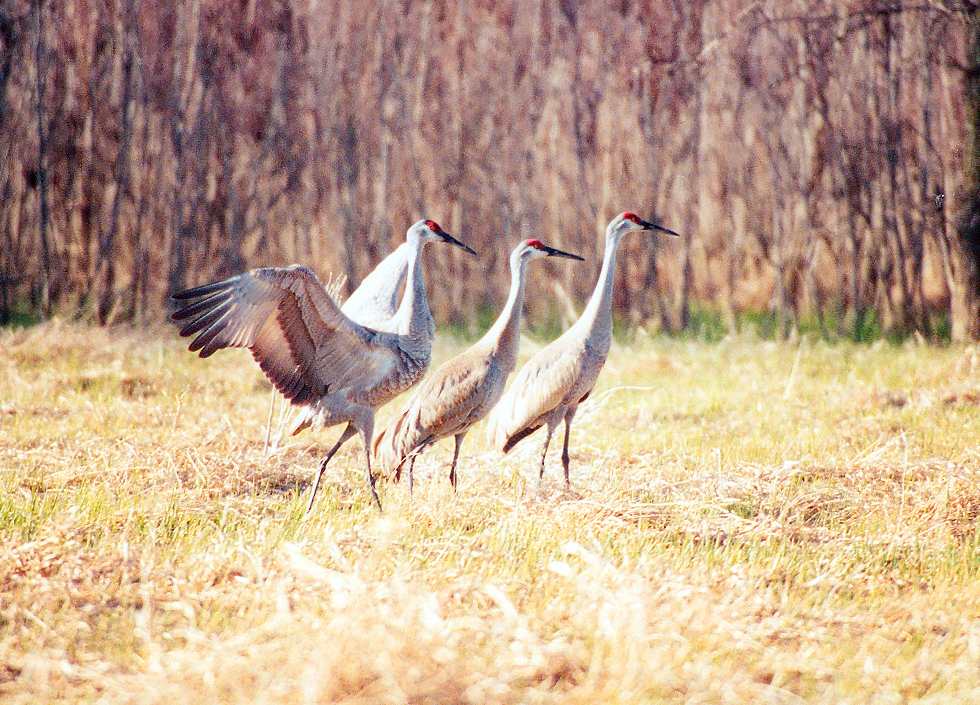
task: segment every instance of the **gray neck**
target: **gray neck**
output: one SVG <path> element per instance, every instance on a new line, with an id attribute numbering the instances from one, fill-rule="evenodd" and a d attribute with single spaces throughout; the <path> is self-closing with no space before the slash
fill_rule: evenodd
<path id="1" fill-rule="evenodd" d="M 477 345 L 489 347 L 501 367 L 509 371 L 513 369 L 516 363 L 520 332 L 520 325 L 524 300 L 527 261 L 518 256 L 510 259 L 511 282 L 508 298 L 502 311 L 494 323 Z"/>
<path id="2" fill-rule="evenodd" d="M 616 254 L 620 238 L 607 234 L 603 262 L 599 277 L 593 294 L 577 325 L 582 327 L 590 342 L 594 347 L 602 351 L 608 351 L 611 340 L 612 328 L 612 311 L 613 285 L 615 276 Z"/>
<path id="3" fill-rule="evenodd" d="M 395 317 L 397 321 L 397 331 L 399 335 L 418 339 L 431 341 L 434 331 L 434 324 L 427 300 L 427 294 L 421 268 L 421 258 L 424 240 L 412 238 L 406 244 L 409 249 L 408 254 L 407 281 L 403 296 Z"/>

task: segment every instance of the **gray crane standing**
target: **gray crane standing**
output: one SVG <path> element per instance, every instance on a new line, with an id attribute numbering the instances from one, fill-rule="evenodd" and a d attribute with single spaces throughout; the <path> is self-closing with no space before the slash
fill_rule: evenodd
<path id="1" fill-rule="evenodd" d="M 579 256 L 550 247 L 537 240 L 531 239 L 520 243 L 510 254 L 511 285 L 507 301 L 497 320 L 479 341 L 462 353 L 443 364 L 421 383 L 403 412 L 376 438 L 374 446 L 375 456 L 385 471 L 395 470 L 396 478 L 400 477 L 402 466 L 407 460 L 409 489 L 414 487 L 414 460 L 427 447 L 446 437 L 455 436 L 455 448 L 449 476 L 452 487 L 456 488 L 456 467 L 462 442 L 469 429 L 486 415 L 502 394 L 506 380 L 516 365 L 521 317 L 525 292 L 526 266 L 532 260 L 554 255 L 582 261 Z"/>
<path id="2" fill-rule="evenodd" d="M 206 358 L 221 348 L 247 347 L 270 381 L 292 403 L 303 408 L 293 433 L 312 425 L 329 426 L 346 423 L 343 433 L 321 462 L 307 508 L 311 509 L 326 465 L 341 446 L 359 432 L 365 447 L 367 480 L 375 503 L 380 508 L 370 457 L 375 410 L 418 382 L 428 366 L 433 327 L 421 267 L 421 253 L 427 242 L 438 241 L 453 244 L 475 255 L 473 250 L 449 234 L 432 220 L 420 220 L 408 229 L 408 283 L 396 316 L 396 331 L 381 331 L 356 323 L 343 313 L 311 270 L 300 266 L 255 269 L 225 280 L 176 293 L 174 299 L 190 302 L 171 316 L 176 322 L 191 319 L 180 331 L 181 336 L 197 335 L 188 348 Z"/>
<path id="3" fill-rule="evenodd" d="M 591 393 L 608 354 L 612 336 L 612 298 L 616 253 L 620 240 L 626 233 L 634 231 L 659 231 L 676 237 L 678 233 L 645 220 L 631 212 L 624 212 L 613 219 L 606 228 L 605 249 L 601 271 L 593 294 L 585 310 L 575 324 L 554 341 L 535 354 L 518 372 L 512 384 L 491 414 L 488 427 L 491 444 L 506 454 L 520 441 L 542 427 L 546 427 L 539 477 L 543 477 L 547 450 L 554 431 L 562 420 L 565 426 L 562 460 L 566 485 L 570 486 L 568 448 L 570 427 L 578 406 Z"/>

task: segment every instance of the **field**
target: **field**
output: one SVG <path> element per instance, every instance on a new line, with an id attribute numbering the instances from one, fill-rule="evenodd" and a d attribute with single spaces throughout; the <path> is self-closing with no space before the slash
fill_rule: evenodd
<path id="1" fill-rule="evenodd" d="M 615 348 L 598 389 L 572 429 L 572 492 L 564 491 L 556 442 L 540 488 L 535 470 L 541 439 L 534 437 L 504 459 L 489 450 L 479 426 L 464 445 L 457 496 L 445 478 L 452 442 L 435 447 L 417 464 L 415 496 L 391 482 L 378 485 L 386 511 L 379 515 L 364 488 L 360 441 L 351 442 L 330 465 L 314 513 L 304 519 L 305 490 L 319 458 L 339 429 L 297 435 L 270 453 L 264 448 L 270 390 L 246 352 L 223 352 L 204 362 L 185 351 L 170 330 L 90 329 L 57 322 L 0 334 L 0 698 L 11 703 L 88 702 L 123 703 L 980 703 L 980 352 L 978 348 L 771 342 L 735 338 L 713 344 L 655 337 Z M 441 338 L 437 362 L 462 344 Z"/>

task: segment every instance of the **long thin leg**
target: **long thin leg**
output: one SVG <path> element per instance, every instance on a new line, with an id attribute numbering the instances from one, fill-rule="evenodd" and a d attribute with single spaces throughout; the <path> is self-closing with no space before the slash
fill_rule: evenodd
<path id="1" fill-rule="evenodd" d="M 565 422 L 565 427 L 563 447 L 562 458 L 566 488 L 570 488 L 569 469 L 570 461 L 568 448 L 569 444 L 570 428 L 572 420 L 575 414 L 576 409 L 573 409 L 566 413 L 564 420 Z"/>
<path id="2" fill-rule="evenodd" d="M 454 453 L 450 470 L 449 479 L 455 493 L 457 487 L 457 481 L 456 468 L 460 450 L 466 432 L 455 435 L 455 442 Z"/>
<path id="3" fill-rule="evenodd" d="M 373 498 L 378 508 L 379 512 L 383 511 L 375 485 L 375 478 L 372 472 L 371 466 L 370 443 L 369 437 L 365 433 L 365 454 L 367 469 L 367 477 L 372 495 Z"/>
<path id="4" fill-rule="evenodd" d="M 355 420 L 358 426 L 363 440 L 365 453 L 367 478 L 371 493 L 379 512 L 383 511 L 375 486 L 375 478 L 372 472 L 371 465 L 371 449 L 373 437 L 373 412 L 363 414 L 361 417 Z"/>
<path id="5" fill-rule="evenodd" d="M 414 467 L 415 461 L 417 456 L 413 454 L 409 462 L 408 477 L 408 485 L 410 496 L 414 495 L 413 494 L 414 482 Z"/>
<path id="6" fill-rule="evenodd" d="M 327 465 L 335 454 L 345 442 L 355 435 L 356 431 L 349 422 L 343 433 L 321 462 L 318 471 L 316 479 L 311 491 L 306 512 L 309 513 L 312 508 L 322 477 Z"/>
<path id="7" fill-rule="evenodd" d="M 547 431 L 543 446 L 540 464 L 539 485 L 543 479 L 545 468 L 545 464 L 547 452 L 554 430 L 554 426 L 550 421 L 547 425 Z"/>

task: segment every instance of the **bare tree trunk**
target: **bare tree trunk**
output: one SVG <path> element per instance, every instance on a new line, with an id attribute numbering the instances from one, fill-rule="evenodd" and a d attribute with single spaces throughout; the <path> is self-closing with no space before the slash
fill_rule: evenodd
<path id="1" fill-rule="evenodd" d="M 852 313 L 852 338 L 858 339 L 864 324 L 865 312 L 865 304 L 863 298 L 862 266 L 863 256 L 861 249 L 861 240 L 858 229 L 857 214 L 852 204 L 848 211 L 848 252 L 851 269 L 849 280 L 849 292 L 850 306 Z"/>
<path id="2" fill-rule="evenodd" d="M 784 190 L 782 186 L 782 179 L 778 171 L 774 150 L 770 150 L 770 169 L 773 194 L 773 201 L 771 209 L 772 262 L 775 270 L 775 289 L 774 293 L 775 301 L 777 329 L 777 336 L 781 339 L 786 337 L 789 325 L 788 306 L 788 300 L 786 288 L 786 268 L 785 263 L 786 237 L 782 209 L 780 203 Z"/>
<path id="3" fill-rule="evenodd" d="M 9 169 L 4 169 L 2 193 L 0 193 L 0 231 L 3 235 L 3 240 L 0 246 L 0 319 L 0 325 L 8 324 L 12 316 L 16 282 L 12 279 L 16 264 L 16 255 L 13 247 L 12 226 L 10 215 L 14 208 L 12 176 Z M 0 45 L 4 50 L 0 62 L 0 125 L 5 124 L 7 84 L 10 77 L 16 48 L 16 36 L 12 19 L 3 8 L 0 8 Z M 0 163 L 10 164 L 9 146 L 0 143 Z"/>
<path id="4" fill-rule="evenodd" d="M 736 305 L 736 296 L 740 254 L 742 250 L 744 223 L 738 222 L 730 201 L 726 212 L 732 232 L 724 249 L 725 263 L 724 292 L 722 296 L 722 311 L 725 325 L 730 333 L 737 333 L 739 326 Z"/>
<path id="5" fill-rule="evenodd" d="M 902 158 L 902 123 L 898 113 L 900 70 L 897 62 L 893 61 L 892 53 L 896 51 L 898 39 L 894 34 L 891 15 L 887 14 L 882 17 L 885 33 L 884 70 L 888 94 L 888 114 L 885 121 L 886 157 L 888 177 L 887 186 L 887 198 L 882 204 L 884 224 L 891 255 L 891 273 L 897 280 L 898 296 L 893 308 L 895 317 L 894 325 L 901 331 L 908 329 L 908 307 L 912 297 L 906 273 L 907 257 L 900 228 L 898 198 L 898 184 L 897 171 L 898 163 Z M 880 100 L 875 93 L 875 105 L 880 116 Z M 895 287 L 890 281 L 884 284 L 891 290 Z"/>
<path id="6" fill-rule="evenodd" d="M 701 73 L 700 63 L 696 63 L 692 81 L 695 97 L 693 113 L 693 129 L 690 152 L 692 156 L 690 214 L 689 218 L 691 237 L 683 237 L 679 311 L 678 317 L 680 329 L 686 329 L 690 323 L 690 303 L 693 275 L 692 252 L 693 241 L 700 225 L 701 189 L 700 159 L 704 97 L 703 92 L 705 88 Z M 694 29 L 695 41 L 693 51 L 695 55 L 699 54 L 703 45 L 704 9 L 703 2 L 699 8 L 700 12 L 691 14 L 692 19 L 697 25 Z"/>
<path id="7" fill-rule="evenodd" d="M 980 13 L 974 11 L 969 17 L 969 64 L 965 78 L 968 114 L 968 134 L 965 165 L 966 171 L 963 189 L 962 207 L 957 218 L 958 239 L 949 235 L 945 215 L 943 217 L 943 234 L 949 242 L 953 275 L 950 302 L 951 336 L 954 341 L 968 341 L 980 338 Z"/>
<path id="8" fill-rule="evenodd" d="M 139 192 L 136 202 L 135 222 L 133 228 L 133 256 L 130 295 L 130 315 L 139 323 L 144 319 L 146 302 L 145 297 L 149 265 L 148 261 L 149 255 L 143 231 L 143 227 L 149 200 L 150 183 L 155 187 L 160 183 L 163 159 L 157 159 L 153 170 L 148 168 L 147 160 L 150 152 L 150 134 L 151 114 L 148 91 L 143 73 L 143 64 L 141 55 L 137 54 L 135 58 L 138 68 L 137 73 L 140 77 L 140 97 L 139 102 L 142 113 L 141 137 L 138 149 L 144 163 L 144 168 L 139 180 Z M 155 176 L 151 180 L 151 171 Z"/>
<path id="9" fill-rule="evenodd" d="M 357 222 L 354 192 L 356 188 L 357 178 L 356 145 L 357 141 L 356 128 L 352 120 L 348 120 L 344 127 L 340 140 L 345 157 L 341 170 L 340 180 L 341 184 L 341 210 L 343 217 L 344 267 L 346 294 L 349 295 L 357 285 L 355 258 L 356 258 L 356 232 Z"/>
<path id="10" fill-rule="evenodd" d="M 100 260 L 104 268 L 104 277 L 98 309 L 98 320 L 103 326 L 107 323 L 113 300 L 117 255 L 115 242 L 119 226 L 119 215 L 123 198 L 128 189 L 131 137 L 132 133 L 133 53 L 132 24 L 134 22 L 132 0 L 128 1 L 120 10 L 123 15 L 121 19 L 121 40 L 124 46 L 122 61 L 122 92 L 120 110 L 120 137 L 115 166 L 115 176 L 116 188 L 114 193 L 109 226 L 101 246 Z"/>
<path id="11" fill-rule="evenodd" d="M 36 179 L 38 194 L 38 230 L 42 253 L 42 264 L 44 277 L 41 293 L 42 308 L 46 316 L 51 314 L 51 287 L 52 267 L 50 246 L 48 236 L 49 211 L 47 162 L 48 138 L 45 123 L 45 87 L 47 63 L 46 58 L 44 10 L 43 0 L 35 0 L 34 7 L 36 36 L 35 49 L 35 69 L 36 129 L 38 144 Z"/>

